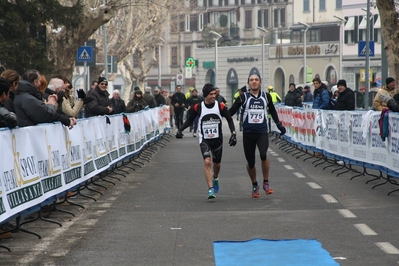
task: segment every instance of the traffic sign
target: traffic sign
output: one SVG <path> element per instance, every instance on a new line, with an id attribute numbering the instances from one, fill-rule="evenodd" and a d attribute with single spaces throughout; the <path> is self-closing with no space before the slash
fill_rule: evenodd
<path id="1" fill-rule="evenodd" d="M 177 74 L 176 77 L 176 85 L 184 85 L 184 78 L 183 74 Z"/>
<path id="2" fill-rule="evenodd" d="M 91 46 L 80 46 L 77 53 L 77 61 L 82 62 L 87 62 L 92 61 L 93 56 L 92 55 L 92 51 L 93 51 Z"/>
<path id="3" fill-rule="evenodd" d="M 374 83 L 375 81 L 378 87 L 382 87 L 382 78 L 377 78 L 374 80 Z"/>
<path id="4" fill-rule="evenodd" d="M 192 68 L 190 67 L 186 67 L 185 70 L 185 78 L 187 79 L 191 79 L 192 77 Z"/>
<path id="5" fill-rule="evenodd" d="M 358 56 L 361 57 L 365 57 L 367 52 L 366 45 L 366 41 L 359 41 L 358 44 Z M 374 50 L 375 44 L 374 46 L 374 41 L 369 41 L 369 55 L 370 57 L 374 57 L 375 53 L 374 54 L 375 48 Z"/>

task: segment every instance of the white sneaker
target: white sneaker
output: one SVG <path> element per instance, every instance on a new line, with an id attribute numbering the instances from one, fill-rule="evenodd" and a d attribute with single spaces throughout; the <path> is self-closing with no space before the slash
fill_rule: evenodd
<path id="1" fill-rule="evenodd" d="M 196 133 L 193 133 L 193 137 L 196 137 Z"/>

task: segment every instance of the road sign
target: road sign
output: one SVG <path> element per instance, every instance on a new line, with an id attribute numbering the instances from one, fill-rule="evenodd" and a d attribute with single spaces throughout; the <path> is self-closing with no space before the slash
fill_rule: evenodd
<path id="1" fill-rule="evenodd" d="M 185 70 L 185 78 L 187 79 L 191 79 L 192 77 L 192 67 L 186 67 Z"/>
<path id="2" fill-rule="evenodd" d="M 184 79 L 183 74 L 177 74 L 176 77 L 176 85 L 184 85 Z"/>
<path id="3" fill-rule="evenodd" d="M 366 45 L 366 41 L 359 41 L 358 44 L 358 56 L 361 57 L 365 57 L 367 52 Z M 370 57 L 374 57 L 375 53 L 374 54 L 375 48 L 374 50 L 375 44 L 374 46 L 374 41 L 369 41 L 369 55 Z"/>
<path id="4" fill-rule="evenodd" d="M 81 62 L 85 62 L 92 61 L 92 47 L 90 46 L 80 46 L 77 53 L 77 61 Z"/>
<path id="5" fill-rule="evenodd" d="M 382 86 L 382 78 L 377 78 L 373 81 L 376 82 L 377 86 L 380 87 Z"/>

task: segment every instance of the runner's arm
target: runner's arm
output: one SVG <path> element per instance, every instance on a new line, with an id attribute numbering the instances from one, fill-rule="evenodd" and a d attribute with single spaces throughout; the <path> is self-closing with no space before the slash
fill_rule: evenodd
<path id="1" fill-rule="evenodd" d="M 276 126 L 279 122 L 280 123 L 277 112 L 271 98 L 270 94 L 267 94 L 268 106 L 270 115 L 272 116 L 273 120 L 276 124 Z"/>
<path id="2" fill-rule="evenodd" d="M 198 114 L 198 104 L 195 104 L 184 123 L 183 124 L 178 130 L 181 132 L 185 129 L 192 125 L 194 120 Z"/>
<path id="3" fill-rule="evenodd" d="M 234 102 L 232 106 L 229 110 L 230 117 L 231 116 L 232 116 L 240 109 L 242 105 L 243 99 L 242 100 L 243 95 L 239 95 Z"/>
<path id="4" fill-rule="evenodd" d="M 223 104 L 223 108 L 221 104 L 222 109 L 221 107 L 221 113 L 222 117 L 225 117 L 228 123 L 231 134 L 235 134 L 235 127 L 233 119 L 231 117 L 228 107 L 224 105 Z"/>

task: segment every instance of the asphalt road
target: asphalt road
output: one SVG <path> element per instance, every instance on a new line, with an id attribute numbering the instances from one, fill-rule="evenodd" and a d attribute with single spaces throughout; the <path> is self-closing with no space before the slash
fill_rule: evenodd
<path id="1" fill-rule="evenodd" d="M 338 176 L 330 170 L 338 169 L 338 165 L 323 170 L 324 164 L 315 167 L 314 158 L 303 161 L 306 156 L 298 158 L 283 150 L 279 144 L 271 141 L 268 155 L 271 161 L 270 183 L 275 193 L 267 196 L 262 192 L 259 199 L 251 199 L 251 182 L 246 172 L 241 135 L 237 147 L 229 147 L 226 134 L 220 181 L 220 191 L 213 200 L 207 200 L 207 189 L 203 173 L 203 163 L 197 139 L 186 131 L 184 138 L 180 141 L 172 137 L 163 148 L 151 156 L 150 162 L 142 161 L 144 166 L 133 171 L 125 168 L 130 173 L 119 181 L 109 178 L 114 184 L 98 181 L 108 189 L 96 187 L 103 195 L 88 191 L 87 195 L 95 196 L 97 202 L 78 196 L 73 201 L 84 205 L 85 209 L 63 204 L 62 208 L 72 211 L 76 216 L 58 212 L 52 212 L 50 218 L 62 222 L 63 227 L 41 221 L 24 226 L 41 234 L 43 239 L 21 232 L 13 234 L 13 238 L 0 242 L 10 247 L 12 252 L 0 249 L 0 265 L 208 265 L 214 265 L 213 242 L 217 240 L 248 240 L 256 238 L 273 239 L 317 239 L 340 265 L 399 265 L 399 214 L 399 192 L 387 196 L 388 192 L 397 187 L 389 184 L 372 189 L 380 180 L 365 184 L 372 176 L 362 176 L 349 180 L 355 173 L 351 172 Z M 257 155 L 258 180 L 261 181 L 260 162 Z M 259 265 L 268 265 L 267 261 L 259 261 Z"/>

